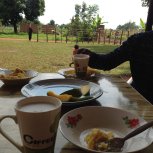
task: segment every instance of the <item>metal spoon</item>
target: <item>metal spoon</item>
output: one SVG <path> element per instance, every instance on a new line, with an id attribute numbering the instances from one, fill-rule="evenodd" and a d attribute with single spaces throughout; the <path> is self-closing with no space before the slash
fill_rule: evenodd
<path id="1" fill-rule="evenodd" d="M 152 126 L 153 126 L 153 121 L 151 121 L 139 127 L 125 136 L 126 137 L 121 138 L 117 138 L 117 137 L 110 140 L 108 144 L 108 150 L 106 150 L 112 152 L 117 151 L 115 152 L 121 151 L 124 144 L 126 140 L 137 135 L 138 134 L 144 131 Z"/>

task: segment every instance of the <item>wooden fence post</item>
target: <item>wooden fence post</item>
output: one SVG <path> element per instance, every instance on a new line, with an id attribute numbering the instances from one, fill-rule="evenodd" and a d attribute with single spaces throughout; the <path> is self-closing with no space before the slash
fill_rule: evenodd
<path id="1" fill-rule="evenodd" d="M 56 37 L 57 39 L 56 32 L 56 26 L 54 32 L 55 30 L 55 44 L 56 42 Z"/>
<path id="2" fill-rule="evenodd" d="M 37 43 L 39 40 L 39 36 L 38 35 L 39 31 L 39 27 L 37 25 Z"/>
<path id="3" fill-rule="evenodd" d="M 104 32 L 104 40 L 103 38 L 104 41 L 104 45 L 106 42 L 106 29 Z"/>
<path id="4" fill-rule="evenodd" d="M 127 34 L 127 38 L 129 38 L 130 32 L 128 29 Z"/>
<path id="5" fill-rule="evenodd" d="M 119 35 L 119 32 L 117 31 L 115 31 L 114 44 L 114 46 L 117 42 L 117 39 Z"/>
<path id="6" fill-rule="evenodd" d="M 123 31 L 122 29 L 120 40 L 120 44 L 121 46 L 123 35 Z"/>
<path id="7" fill-rule="evenodd" d="M 94 35 L 94 31 L 92 31 L 92 41 L 94 45 L 94 38 L 95 40 Z"/>
<path id="8" fill-rule="evenodd" d="M 116 32 L 115 30 L 114 42 L 114 46 L 116 43 L 116 38 L 117 40 Z"/>
<path id="9" fill-rule="evenodd" d="M 111 42 L 111 38 L 112 30 L 110 30 L 109 39 L 109 45 Z"/>
<path id="10" fill-rule="evenodd" d="M 48 43 L 48 26 L 46 24 L 46 40 Z"/>
<path id="11" fill-rule="evenodd" d="M 77 44 L 79 40 L 78 37 L 78 31 L 77 29 L 76 38 L 76 44 Z"/>
<path id="12" fill-rule="evenodd" d="M 68 40 L 68 34 L 66 34 L 66 44 Z"/>
<path id="13" fill-rule="evenodd" d="M 82 29 L 82 44 L 84 42 L 83 33 L 84 33 Z"/>
<path id="14" fill-rule="evenodd" d="M 101 31 L 102 30 L 98 29 L 98 44 L 100 44 L 100 35 Z"/>
<path id="15" fill-rule="evenodd" d="M 63 29 L 61 27 L 61 43 L 63 39 L 62 40 L 63 33 Z"/>

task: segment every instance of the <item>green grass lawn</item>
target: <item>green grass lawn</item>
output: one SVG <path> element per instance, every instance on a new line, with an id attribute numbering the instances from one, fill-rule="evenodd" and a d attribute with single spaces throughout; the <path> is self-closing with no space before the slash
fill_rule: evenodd
<path id="1" fill-rule="evenodd" d="M 12 38 L 19 39 L 27 39 L 28 41 L 28 33 L 23 33 L 21 32 L 17 34 L 15 34 L 12 32 L 8 33 L 2 32 L 0 32 L 0 38 L 10 38 L 14 39 Z M 40 40 L 47 41 L 47 35 L 43 33 L 39 33 L 38 35 L 38 39 Z M 48 34 L 48 40 L 50 40 L 54 41 L 55 39 L 55 35 Z M 37 39 L 37 34 L 35 33 L 32 34 L 32 39 L 36 41 Z M 61 37 L 57 35 L 57 39 L 56 37 L 57 40 L 61 40 Z M 65 42 L 64 36 L 63 39 Z"/>
<path id="2" fill-rule="evenodd" d="M 72 49 L 74 45 L 74 43 L 67 43 L 67 45 L 64 41 L 63 43 L 39 42 L 34 41 L 30 42 L 27 40 L 1 40 L 0 38 L 0 67 L 3 68 L 14 69 L 18 67 L 22 69 L 33 69 L 39 72 L 56 72 L 60 69 L 65 68 L 67 68 L 72 58 Z M 105 45 L 94 43 L 79 43 L 80 47 L 82 47 L 90 49 L 100 53 L 106 53 L 113 50 L 113 49 L 117 47 L 118 46 L 110 45 Z M 110 71 L 105 71 L 105 73 L 118 74 L 129 74 L 130 72 L 129 67 L 129 63 L 127 62 Z"/>

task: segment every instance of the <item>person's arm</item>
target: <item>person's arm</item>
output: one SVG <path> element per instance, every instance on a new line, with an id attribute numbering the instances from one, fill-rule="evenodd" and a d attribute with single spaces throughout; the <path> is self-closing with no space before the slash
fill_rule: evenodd
<path id="1" fill-rule="evenodd" d="M 109 53 L 105 54 L 99 54 L 89 51 L 91 50 L 85 49 L 80 49 L 79 48 L 78 53 L 89 54 L 90 56 L 89 62 L 89 66 L 93 68 L 105 70 L 110 70 L 116 67 L 126 61 L 130 60 L 131 56 L 132 58 L 132 53 L 135 48 L 135 45 L 137 48 L 137 42 L 138 44 L 137 38 L 135 36 L 131 36 L 127 41 L 123 42 L 123 44 L 119 47 L 117 48 L 113 51 Z"/>
<path id="2" fill-rule="evenodd" d="M 109 53 L 105 54 L 97 54 L 92 52 L 90 55 L 89 65 L 90 67 L 104 70 L 110 70 L 116 67 L 124 62 L 129 60 L 129 54 L 127 50 L 129 50 L 123 45 L 117 48 L 113 51 Z"/>

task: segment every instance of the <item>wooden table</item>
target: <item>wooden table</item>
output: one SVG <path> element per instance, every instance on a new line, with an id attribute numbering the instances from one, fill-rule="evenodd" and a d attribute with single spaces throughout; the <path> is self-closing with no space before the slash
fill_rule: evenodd
<path id="1" fill-rule="evenodd" d="M 98 83 L 104 91 L 103 95 L 96 100 L 90 103 L 90 105 L 99 105 L 118 108 L 131 112 L 140 116 L 146 120 L 148 121 L 153 120 L 153 105 L 152 105 L 146 100 L 134 89 L 118 76 L 109 76 L 101 75 L 94 80 L 93 81 Z M 0 115 L 8 115 L 15 114 L 14 110 L 14 106 L 18 100 L 22 99 L 23 97 L 20 92 L 20 88 L 7 88 L 2 84 L 4 83 L 0 82 Z M 86 152 L 82 150 L 75 146 L 69 142 L 63 137 L 59 131 L 58 131 L 55 148 L 55 153 L 82 153 Z M 0 153 L 21 153 L 16 148 L 1 135 L 0 136 Z M 7 130 L 10 135 L 20 143 L 21 142 L 17 126 L 14 124 L 12 120 L 7 119 L 4 124 L 4 128 Z M 60 75 L 55 73 L 42 73 L 37 77 L 31 81 L 54 78 L 64 78 Z M 148 147 L 136 153 L 152 153 L 153 149 L 153 144 Z M 67 108 L 66 107 L 62 107 L 63 111 L 67 111 L 71 109 L 73 109 L 76 107 L 71 107 Z"/>

